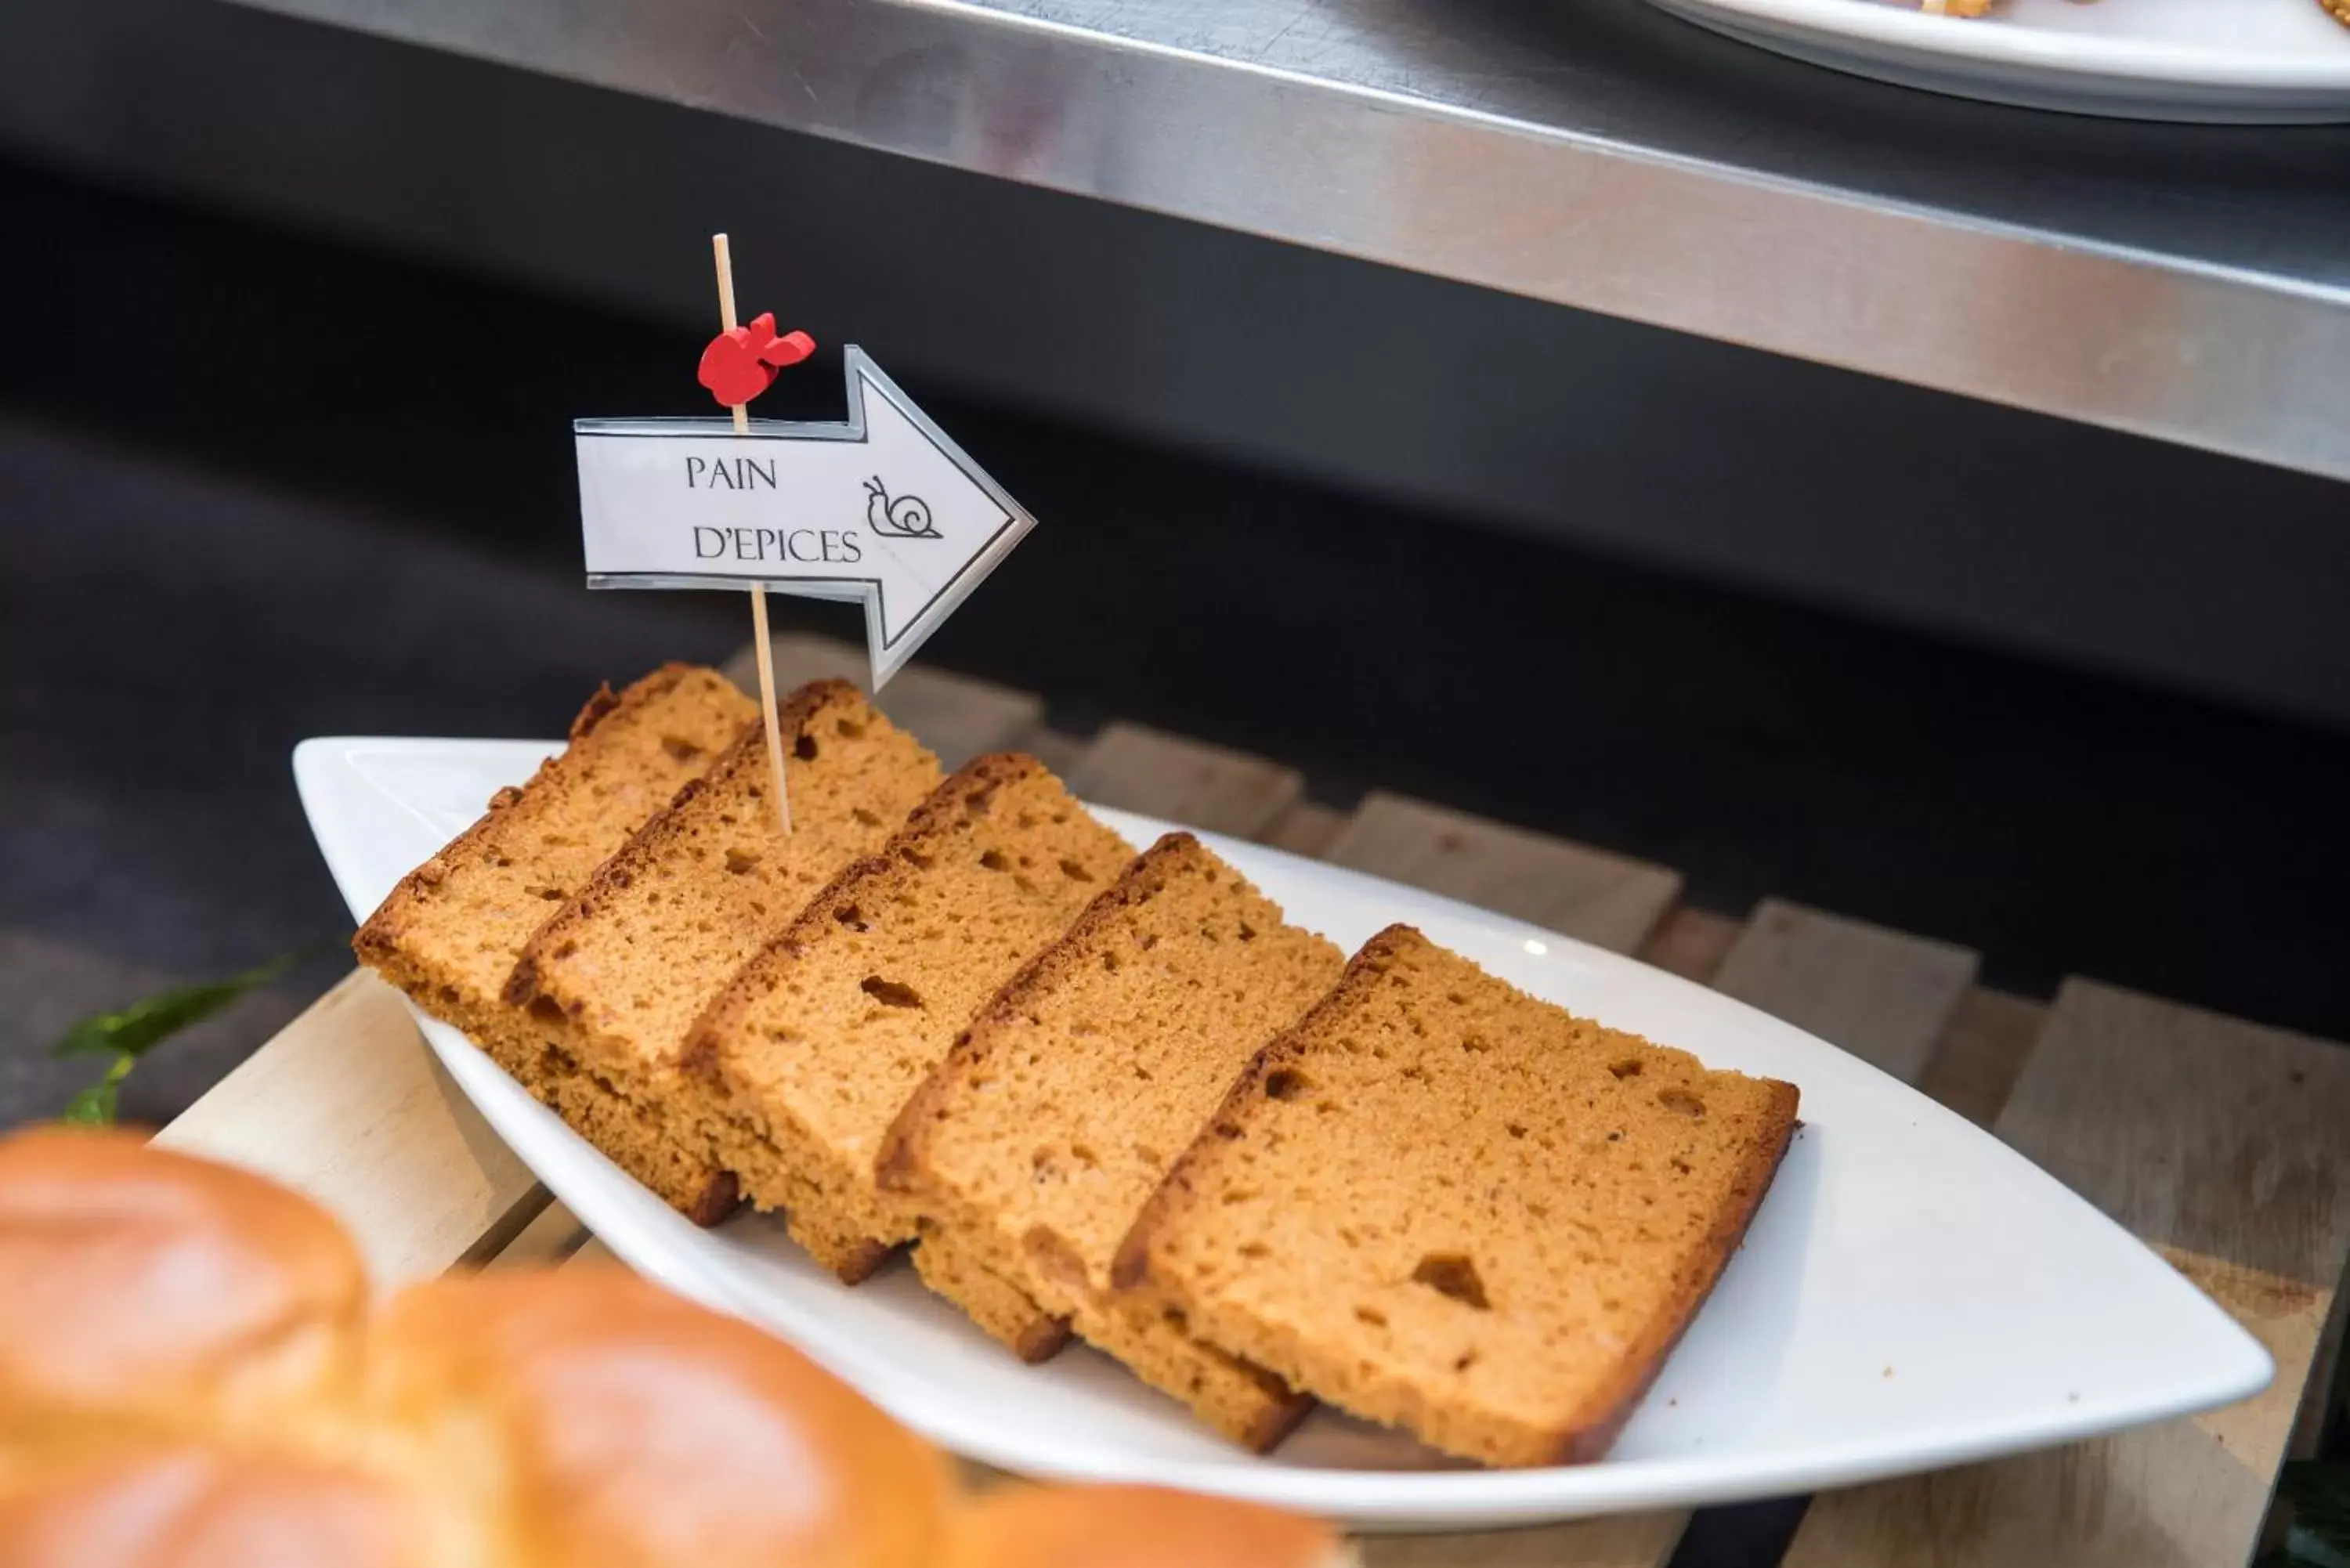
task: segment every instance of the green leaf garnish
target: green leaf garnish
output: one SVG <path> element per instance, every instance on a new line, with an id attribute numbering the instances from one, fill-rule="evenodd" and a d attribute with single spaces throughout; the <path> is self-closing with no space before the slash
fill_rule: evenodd
<path id="1" fill-rule="evenodd" d="M 120 1056 L 102 1080 L 78 1092 L 68 1102 L 59 1119 L 67 1125 L 100 1126 L 112 1124 L 116 1118 L 120 1083 L 128 1074 L 138 1058 L 125 1054 Z"/>
<path id="2" fill-rule="evenodd" d="M 118 1011 L 77 1021 L 52 1050 L 59 1059 L 86 1054 L 109 1054 L 113 1059 L 103 1079 L 75 1093 L 59 1117 L 68 1125 L 106 1126 L 116 1120 L 120 1085 L 143 1054 L 172 1034 L 218 1012 L 252 990 L 275 981 L 305 959 L 323 950 L 323 945 L 302 949 L 225 980 L 177 988 L 143 1000 Z"/>
<path id="3" fill-rule="evenodd" d="M 252 990 L 278 979 L 315 949 L 304 949 L 225 980 L 180 987 L 138 1002 L 116 1012 L 93 1015 L 74 1023 L 52 1050 L 58 1059 L 85 1054 L 120 1054 L 136 1058 L 164 1038 L 218 1012 Z"/>

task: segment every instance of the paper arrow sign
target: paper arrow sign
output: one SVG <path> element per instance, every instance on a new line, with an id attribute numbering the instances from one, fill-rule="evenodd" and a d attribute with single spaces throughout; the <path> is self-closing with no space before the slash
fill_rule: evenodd
<path id="1" fill-rule="evenodd" d="M 747 587 L 755 583 L 785 594 L 865 602 L 873 682 L 878 689 L 1011 550 L 1035 522 L 856 347 L 845 348 L 848 419 L 843 423 L 753 421 L 742 435 L 724 419 L 581 420 L 575 424 L 588 578 L 590 588 Z"/>

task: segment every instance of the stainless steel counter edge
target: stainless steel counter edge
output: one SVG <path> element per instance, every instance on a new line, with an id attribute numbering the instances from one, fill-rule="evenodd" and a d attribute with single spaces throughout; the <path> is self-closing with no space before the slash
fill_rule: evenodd
<path id="1" fill-rule="evenodd" d="M 2323 474 L 2350 478 L 2350 429 L 2337 394 L 2350 380 L 2350 291 L 1996 224 L 1673 155 L 1353 82 L 1329 80 L 969 5 L 871 0 L 594 0 L 484 7 L 475 0 L 258 0 L 266 9 L 1347 255 Z"/>

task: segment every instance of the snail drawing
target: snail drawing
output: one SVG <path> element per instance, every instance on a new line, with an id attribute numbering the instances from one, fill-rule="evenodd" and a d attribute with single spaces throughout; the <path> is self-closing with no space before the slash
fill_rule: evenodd
<path id="1" fill-rule="evenodd" d="M 864 485 L 869 498 L 866 523 L 874 534 L 889 536 L 916 538 L 941 538 L 932 521 L 929 504 L 919 496 L 909 494 L 891 500 L 881 479 L 878 475 L 868 480 Z"/>

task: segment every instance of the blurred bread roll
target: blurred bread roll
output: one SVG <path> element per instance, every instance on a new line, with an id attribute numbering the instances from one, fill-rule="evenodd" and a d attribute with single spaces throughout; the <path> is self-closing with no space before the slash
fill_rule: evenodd
<path id="1" fill-rule="evenodd" d="M 43 1476 L 39 1484 L 0 1497 L 0 1568 L 473 1568 L 471 1552 L 445 1551 L 433 1517 L 408 1490 L 377 1476 L 329 1461 L 190 1443 L 155 1449 L 134 1449 L 65 1466 Z"/>
<path id="2" fill-rule="evenodd" d="M 372 1314 L 359 1252 L 328 1214 L 266 1179 L 112 1133 L 43 1129 L 0 1137 L 0 1568 L 1333 1568 L 1350 1560 L 1326 1527 L 1253 1506 L 1142 1488 L 1014 1489 L 965 1507 L 943 1456 L 781 1341 L 611 1268 L 453 1276 L 407 1290 Z"/>
<path id="3" fill-rule="evenodd" d="M 1338 1535 L 1323 1524 L 1253 1504 L 1142 1486 L 1048 1488 L 1017 1486 L 1002 1489 L 971 1505 L 958 1521 L 948 1568 L 1341 1568 L 1357 1561 Z"/>
<path id="4" fill-rule="evenodd" d="M 231 1432 L 302 1425 L 350 1391 L 368 1299 L 363 1263 L 354 1244 L 329 1215 L 295 1193 L 239 1169 L 157 1148 L 122 1132 L 43 1128 L 0 1137 L 0 1449 L 25 1452 L 69 1448 L 120 1433 Z"/>
<path id="5" fill-rule="evenodd" d="M 952 1480 L 943 1457 L 795 1351 L 755 1328 L 686 1303 L 614 1268 L 458 1277 L 411 1289 L 390 1303 L 369 1346 L 369 1407 L 378 1421 L 438 1468 L 437 1485 L 468 1499 L 506 1561 L 569 1568 L 933 1568 L 942 1554 Z"/>

